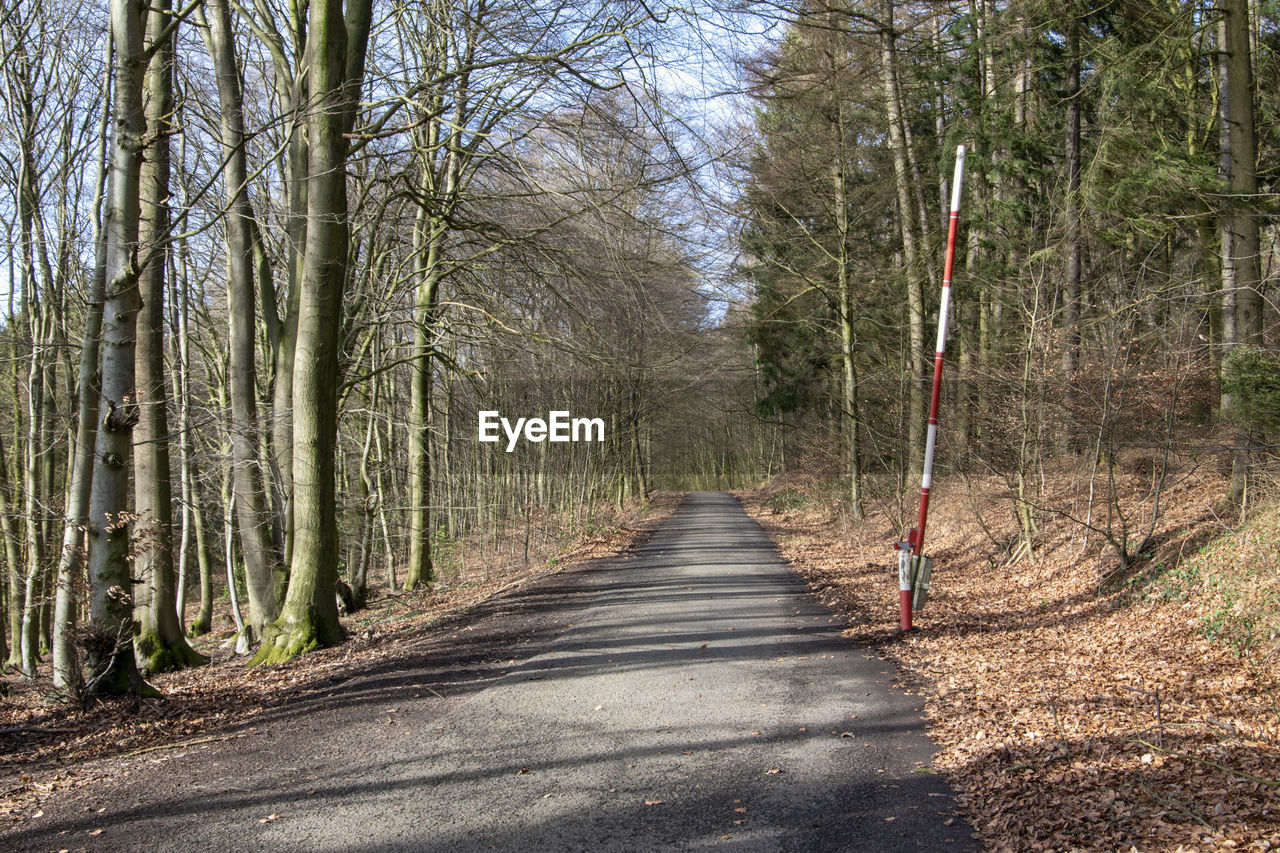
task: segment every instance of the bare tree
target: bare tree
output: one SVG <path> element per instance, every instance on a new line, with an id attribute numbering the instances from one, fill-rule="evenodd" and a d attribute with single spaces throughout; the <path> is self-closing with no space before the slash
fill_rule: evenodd
<path id="1" fill-rule="evenodd" d="M 249 625 L 256 639 L 278 615 L 285 584 L 285 572 L 271 539 L 271 521 L 259 454 L 259 416 L 257 408 L 255 319 L 256 291 L 255 265 L 261 252 L 256 235 L 257 221 L 249 196 L 243 92 L 227 0 L 207 0 L 207 29 L 201 30 L 215 68 L 225 164 L 222 177 L 226 207 L 226 261 L 230 350 L 229 374 L 231 415 L 231 448 L 239 536 L 245 563 L 249 603 Z M 272 273 L 263 258 L 261 275 L 268 279 Z"/>
<path id="2" fill-rule="evenodd" d="M 129 561 L 130 554 L 128 480 L 133 429 L 138 417 L 134 374 L 136 320 L 138 309 L 140 171 L 146 126 L 142 97 L 146 50 L 144 40 L 147 0 L 112 0 L 110 21 L 115 50 L 115 98 L 104 234 L 106 285 L 101 345 L 101 422 L 96 437 L 89 517 L 90 621 L 86 652 L 90 688 L 99 693 L 121 693 L 140 690 L 141 681 L 133 656 L 133 592 Z"/>
<path id="3" fill-rule="evenodd" d="M 150 58 L 144 81 L 143 103 L 147 126 L 145 155 L 140 171 L 140 248 L 147 254 L 139 272 L 135 371 L 137 424 L 134 434 L 135 547 L 134 566 L 139 582 L 135 595 L 135 617 L 139 625 L 135 642 L 138 663 L 145 674 L 182 668 L 208 660 L 188 646 L 176 610 L 177 586 L 173 556 L 172 487 L 168 419 L 169 397 L 164 365 L 165 285 L 170 256 L 171 138 L 174 132 L 173 66 L 174 62 L 172 0 L 151 0 L 144 44 Z"/>
<path id="4" fill-rule="evenodd" d="M 308 176 L 307 182 L 308 214 L 293 380 L 293 542 L 288 589 L 280 617 L 266 631 L 255 662 L 277 662 L 319 645 L 334 645 L 342 637 L 334 596 L 338 573 L 335 462 L 337 435 L 337 396 L 342 300 L 349 272 L 346 167 L 349 145 L 347 137 L 355 123 L 371 24 L 371 0 L 353 0 L 344 10 L 342 0 L 320 0 L 310 5 L 307 50 L 311 102 L 307 114 Z"/>

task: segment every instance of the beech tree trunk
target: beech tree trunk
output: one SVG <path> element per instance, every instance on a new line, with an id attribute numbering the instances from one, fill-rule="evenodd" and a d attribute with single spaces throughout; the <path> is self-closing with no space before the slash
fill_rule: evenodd
<path id="1" fill-rule="evenodd" d="M 246 162 L 242 95 L 227 0 L 207 0 L 209 28 L 205 39 L 215 67 L 221 113 L 222 146 L 226 164 L 223 176 L 226 209 L 227 284 L 230 343 L 228 378 L 231 414 L 230 434 L 237 519 L 249 601 L 249 626 L 256 639 L 279 614 L 285 574 L 272 542 L 271 517 L 259 456 L 259 422 L 256 398 L 255 322 L 256 290 L 255 283 L 254 214 L 247 191 L 248 174 Z"/>
<path id="2" fill-rule="evenodd" d="M 146 71 L 144 101 L 148 141 L 140 174 L 140 250 L 146 255 L 138 280 L 139 312 L 137 316 L 135 377 L 138 420 L 134 440 L 136 457 L 134 475 L 135 511 L 142 535 L 137 537 L 133 566 L 140 582 L 135 594 L 135 617 L 139 623 L 135 644 L 138 665 L 145 675 L 203 663 L 207 659 L 189 647 L 177 617 L 168 418 L 168 387 L 164 370 L 165 281 L 169 255 L 170 139 L 173 133 L 172 36 L 163 33 L 171 19 L 171 0 L 152 0 L 145 43 L 154 53 Z"/>
<path id="3" fill-rule="evenodd" d="M 431 466 L 432 448 L 430 428 L 431 402 L 434 374 L 435 308 L 440 280 L 439 244 L 441 225 L 423 209 L 418 215 L 415 231 L 415 251 L 418 256 L 414 337 L 414 358 L 410 398 L 409 451 L 410 548 L 403 589 L 409 591 L 432 580 Z"/>
<path id="4" fill-rule="evenodd" d="M 280 617 L 267 628 L 254 663 L 279 662 L 316 647 L 336 644 L 343 638 L 335 600 L 338 564 L 335 464 L 342 299 L 347 277 L 349 229 L 345 180 L 348 144 L 344 135 L 354 124 L 371 20 L 371 0 L 353 0 L 344 22 L 341 0 L 314 0 L 310 6 L 307 54 L 313 102 L 307 116 L 308 164 L 308 219 L 293 376 L 293 445 L 292 548 L 288 589 Z"/>
<path id="5" fill-rule="evenodd" d="M 7 582 L 6 619 L 8 626 L 8 635 L 11 641 L 7 649 L 7 665 L 17 668 L 21 667 L 22 604 L 24 597 L 25 577 L 22 571 L 23 562 L 20 552 L 16 527 L 14 520 L 17 515 L 15 511 L 12 484 L 9 476 L 4 445 L 0 439 L 0 536 L 3 536 L 6 561 Z"/>
<path id="6" fill-rule="evenodd" d="M 111 27 L 116 48 L 114 116 L 105 221 L 106 287 L 101 347 L 101 422 L 96 438 L 89 518 L 90 631 L 85 641 L 90 690 L 99 693 L 139 692 L 142 684 L 133 656 L 133 594 L 129 560 L 128 481 L 133 429 L 137 418 L 134 383 L 135 327 L 139 307 L 138 278 L 139 175 L 145 128 L 142 101 L 145 0 L 111 0 Z"/>
<path id="7" fill-rule="evenodd" d="M 21 632 L 13 637 L 24 677 L 35 678 L 43 637 L 41 625 L 49 583 L 46 550 L 48 526 L 46 514 L 52 491 L 52 459 L 51 454 L 52 418 L 55 327 L 54 307 L 58 288 L 49 258 L 42 205 L 42 177 L 37 155 L 38 136 L 37 99 L 42 100 L 37 59 L 28 52 L 28 43 L 19 39 L 6 57 L 5 81 L 11 102 L 7 111 L 17 136 L 18 152 L 16 196 L 20 270 L 14 285 L 19 295 L 29 348 L 23 358 L 26 372 L 26 442 L 17 446 L 23 456 L 23 514 L 26 550 L 25 573 L 21 599 L 15 597 L 9 605 L 21 612 Z M 22 23 L 35 26 L 34 19 Z"/>
<path id="8" fill-rule="evenodd" d="M 106 188 L 106 146 L 109 109 L 103 108 L 97 152 L 98 174 L 92 213 L 96 259 L 87 307 L 79 364 L 76 396 L 78 409 L 73 448 L 68 467 L 67 504 L 57 573 L 52 645 L 53 680 L 56 687 L 63 689 L 78 687 L 81 679 L 80 664 L 71 633 L 76 619 L 77 603 L 74 596 L 76 582 L 84 566 L 84 527 L 88 520 L 90 491 L 99 408 L 98 366 L 106 275 L 105 237 L 102 219 L 102 203 Z M 111 90 L 111 46 L 108 38 L 106 70 L 101 92 L 108 101 Z"/>

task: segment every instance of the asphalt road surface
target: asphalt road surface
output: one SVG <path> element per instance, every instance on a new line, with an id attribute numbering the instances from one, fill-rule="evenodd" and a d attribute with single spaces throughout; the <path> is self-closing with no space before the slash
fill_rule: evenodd
<path id="1" fill-rule="evenodd" d="M 241 737 L 171 755 L 139 756 L 114 782 L 73 798 L 10 837 L 18 849 L 357 851 L 532 851 L 761 850 L 940 851 L 976 849 L 942 779 L 927 769 L 933 749 L 923 733 L 918 698 L 893 690 L 891 667 L 842 639 L 838 623 L 779 559 L 769 539 L 730 495 L 696 492 L 636 555 L 582 572 L 567 572 L 497 605 L 454 630 L 451 649 L 468 649 L 466 659 L 441 662 L 442 652 L 390 671 L 375 671 L 262 717 Z"/>

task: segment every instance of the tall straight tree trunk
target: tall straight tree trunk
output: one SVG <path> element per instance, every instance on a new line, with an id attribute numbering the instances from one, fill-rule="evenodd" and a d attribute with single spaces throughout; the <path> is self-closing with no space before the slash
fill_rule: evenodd
<path id="1" fill-rule="evenodd" d="M 18 535 L 14 520 L 17 515 L 14 504 L 12 483 L 9 476 L 3 440 L 0 438 L 0 534 L 4 537 L 7 579 L 7 619 L 10 642 L 7 651 L 7 665 L 21 668 L 21 642 L 25 576 L 23 572 L 23 560 L 20 552 Z"/>
<path id="2" fill-rule="evenodd" d="M 391 540 L 387 506 L 389 502 L 387 488 L 384 477 L 384 461 L 386 457 L 383 445 L 382 430 L 377 427 L 374 436 L 378 464 L 375 470 L 376 487 L 380 524 L 387 565 L 386 569 L 389 594 L 394 595 L 399 592 L 396 572 L 396 553 Z M 388 444 L 392 444 L 393 427 L 389 422 L 386 428 L 389 434 Z M 379 381 L 376 377 L 375 382 Z"/>
<path id="3" fill-rule="evenodd" d="M 262 314 L 268 341 L 272 407 L 263 443 L 270 448 L 259 452 L 267 459 L 271 490 L 271 518 L 270 537 L 276 553 L 283 556 L 280 570 L 286 574 L 290 559 L 292 475 L 292 403 L 295 344 L 308 215 L 307 202 L 308 150 L 306 113 L 309 108 L 310 79 L 306 69 L 308 31 L 306 3 L 288 3 L 288 20 L 278 29 L 272 20 L 268 26 L 253 28 L 271 56 L 274 94 L 286 136 L 281 173 L 281 192 L 286 201 L 285 224 L 285 276 L 287 280 L 283 309 L 277 303 L 277 292 L 270 272 L 267 250 L 255 220 L 249 220 Z M 219 78 L 220 98 L 226 81 Z M 284 594 L 277 582 L 277 600 Z M 255 9 L 261 13 L 266 7 L 255 3 Z M 272 13 L 265 12 L 268 22 Z"/>
<path id="4" fill-rule="evenodd" d="M 363 609 L 366 603 L 369 569 L 372 559 L 372 548 L 374 536 L 375 514 L 380 496 L 374 489 L 369 469 L 373 446 L 373 439 L 377 426 L 377 417 L 379 389 L 379 378 L 375 372 L 368 390 L 368 415 L 359 463 L 358 479 L 360 484 L 360 494 L 363 511 L 360 528 L 361 539 L 358 560 L 355 565 L 351 579 L 352 596 L 357 609 Z M 377 370 L 377 345 L 372 349 L 371 370 Z"/>
<path id="5" fill-rule="evenodd" d="M 1233 206 L 1229 201 L 1224 203 L 1220 221 L 1220 242 L 1222 313 L 1222 339 L 1224 358 L 1237 343 L 1236 272 L 1234 242 Z M 1228 49 L 1229 16 L 1222 10 L 1217 27 L 1217 46 L 1219 149 L 1219 176 L 1228 187 L 1232 178 L 1232 166 L 1230 96 L 1230 79 Z M 1221 410 L 1225 415 L 1231 408 L 1230 394 L 1222 394 Z"/>
<path id="6" fill-rule="evenodd" d="M 138 692 L 142 685 L 133 655 L 133 597 L 129 559 L 128 480 L 133 428 L 136 418 L 134 376 L 136 315 L 138 311 L 137 252 L 139 213 L 139 174 L 145 129 L 142 105 L 144 21 L 147 3 L 142 0 L 111 0 L 111 25 L 116 51 L 114 127 L 105 222 L 106 277 L 101 366 L 102 419 L 96 438 L 89 518 L 90 635 L 85 640 L 90 689 L 98 693 Z"/>
<path id="7" fill-rule="evenodd" d="M 1221 167 L 1229 187 L 1222 228 L 1223 345 L 1226 352 L 1238 344 L 1259 345 L 1262 340 L 1260 237 L 1256 207 L 1258 194 L 1253 73 L 1251 57 L 1248 0 L 1221 0 L 1219 31 L 1219 66 Z M 1238 500 L 1245 496 L 1251 462 L 1252 429 L 1242 424 L 1237 428 L 1232 459 L 1231 495 Z M 1232 402 L 1226 394 L 1221 401 L 1224 414 L 1231 410 Z"/>
<path id="8" fill-rule="evenodd" d="M 985 377 L 990 375 L 1003 323 L 1003 301 L 1001 284 L 996 280 L 983 285 L 979 299 L 979 370 Z M 984 44 L 981 60 L 981 74 L 984 111 L 1000 109 L 996 51 L 989 44 L 995 29 L 994 17 L 998 14 L 994 0 L 978 0 L 977 34 L 979 41 Z M 1005 150 L 995 143 L 991 133 L 987 132 L 985 136 L 992 140 L 987 180 L 974 181 L 974 200 L 989 199 L 984 211 L 1000 210 L 1003 206 L 1008 192 L 1008 179 L 1002 173 L 1002 162 L 1007 159 Z M 976 261 L 980 253 L 977 228 L 970 231 L 971 250 L 970 261 Z M 978 382 L 977 387 L 980 408 L 985 409 L 988 401 L 987 383 Z M 990 194 L 984 189 L 992 180 L 993 175 L 994 179 Z M 977 263 L 969 263 L 969 270 L 977 270 Z"/>
<path id="9" fill-rule="evenodd" d="M 285 574 L 272 542 L 271 517 L 258 454 L 258 414 L 256 401 L 254 212 L 248 196 L 242 92 L 227 0 L 208 0 L 207 46 L 214 63 L 220 101 L 222 144 L 226 164 L 223 176 L 226 209 L 227 282 L 230 343 L 228 378 L 231 414 L 231 443 L 238 530 L 245 567 L 250 612 L 248 624 L 256 639 L 279 614 Z"/>
<path id="10" fill-rule="evenodd" d="M 213 600 L 212 561 L 206 526 L 204 522 L 204 506 L 199 487 L 199 478 L 198 467 L 193 457 L 191 464 L 191 509 L 194 532 L 198 574 L 200 583 L 200 603 L 196 617 L 192 622 L 188 631 L 189 635 L 195 637 L 208 633 L 212 627 Z"/>
<path id="11" fill-rule="evenodd" d="M 52 502 L 61 499 L 57 487 L 57 469 L 60 463 L 55 432 L 55 428 L 59 415 L 57 410 L 58 394 L 58 371 L 60 356 L 50 355 L 45 361 L 43 373 L 42 455 L 41 470 L 41 494 L 45 496 L 40 515 L 41 540 L 47 549 L 54 540 L 55 517 L 48 507 Z M 40 575 L 39 626 L 38 630 L 41 652 L 47 652 L 51 649 L 52 613 L 56 575 L 55 564 L 47 551 L 43 556 Z M 57 315 L 61 309 L 56 298 L 46 304 L 51 313 L 47 320 L 47 341 L 52 353 L 64 348 L 65 342 L 59 339 Z M 48 280 L 54 282 L 55 290 L 61 283 L 51 275 Z"/>
<path id="12" fill-rule="evenodd" d="M 189 409 L 186 403 L 189 386 L 185 377 L 186 369 L 186 356 L 180 352 L 185 349 L 185 342 L 176 354 L 174 365 L 180 360 L 184 363 L 175 370 L 174 384 L 176 392 L 181 395 L 178 416 L 179 446 L 179 485 L 178 494 L 179 508 L 177 556 L 176 562 L 177 582 L 177 597 L 175 609 L 180 628 L 185 632 L 187 606 L 191 572 L 191 555 L 194 538 L 192 524 L 191 504 L 194 487 L 192 478 L 190 434 L 191 423 Z M 185 338 L 185 331 L 180 333 Z"/>
<path id="13" fill-rule="evenodd" d="M 96 438 L 100 391 L 97 374 L 106 276 L 106 261 L 102 209 L 107 173 L 106 151 L 109 108 L 103 108 L 99 125 L 97 154 L 98 172 L 92 215 L 96 260 L 87 307 L 78 372 L 76 396 L 78 409 L 72 453 L 67 472 L 67 505 L 57 572 L 52 647 L 54 685 L 61 689 L 78 688 L 81 678 L 78 656 L 71 636 L 76 617 L 75 589 L 84 565 L 84 528 L 88 520 L 94 442 Z M 110 103 L 111 81 L 111 45 L 108 39 L 102 92 L 106 103 Z"/>
<path id="14" fill-rule="evenodd" d="M 32 316 L 28 388 L 26 462 L 24 494 L 26 498 L 24 511 L 27 551 L 26 561 L 27 573 L 23 606 L 21 646 L 23 676 L 34 678 L 39 657 L 39 620 L 41 577 L 45 564 L 45 539 L 43 533 L 43 473 L 47 463 L 44 436 L 45 392 L 45 355 L 48 320 L 43 300 L 35 298 L 36 287 L 33 275 L 29 281 L 31 297 L 28 301 L 28 309 Z"/>
<path id="15" fill-rule="evenodd" d="M 1223 0 L 1226 23 L 1226 57 L 1229 143 L 1231 155 L 1230 172 L 1230 224 L 1232 231 L 1232 248 L 1235 273 L 1237 328 L 1240 343 L 1259 345 L 1262 341 L 1262 315 L 1259 217 L 1256 209 L 1258 191 L 1254 85 L 1250 47 L 1249 0 Z"/>
<path id="16" fill-rule="evenodd" d="M 294 281 L 291 276 L 291 283 L 287 293 L 285 310 L 280 318 L 278 339 L 274 343 L 272 355 L 272 380 L 271 444 L 273 453 L 271 468 L 273 480 L 273 535 L 283 546 L 282 559 L 286 572 L 292 564 L 293 527 L 292 520 L 293 494 L 293 389 L 298 321 L 298 294 L 302 286 L 301 279 Z M 305 203 L 305 190 L 290 195 L 290 203 Z M 304 177 L 291 179 L 296 183 L 306 183 Z"/>
<path id="17" fill-rule="evenodd" d="M 308 222 L 299 309 L 293 381 L 293 484 L 292 521 L 293 539 L 288 590 L 280 617 L 268 628 L 254 662 L 279 662 L 318 646 L 333 645 L 343 638 L 335 601 L 338 564 L 335 464 L 342 299 L 347 276 L 349 231 L 346 191 L 347 134 L 354 124 L 371 21 L 371 0 L 353 0 L 344 23 L 341 0 L 313 0 L 309 11 L 308 62 L 312 101 L 307 117 L 309 159 L 308 180 Z"/>
<path id="18" fill-rule="evenodd" d="M 39 656 L 38 640 L 41 575 L 44 553 L 42 514 L 42 473 L 44 458 L 44 366 L 46 358 L 46 302 L 51 281 L 46 274 L 42 284 L 36 270 L 37 242 L 43 242 L 43 232 L 35 233 L 43 213 L 39 208 L 39 178 L 35 152 L 37 125 L 34 104 L 36 95 L 32 61 L 24 41 L 18 40 L 5 60 L 6 101 L 13 100 L 8 112 L 12 119 L 18 145 L 17 180 L 16 189 L 19 269 L 16 278 L 12 275 L 14 253 L 10 254 L 10 299 L 15 289 L 20 299 L 20 315 L 25 324 L 27 350 L 14 363 L 15 439 L 25 424 L 26 442 L 15 442 L 14 470 L 22 470 L 22 516 L 26 549 L 25 574 L 20 583 L 20 595 L 13 596 L 9 605 L 19 617 L 18 629 L 12 637 L 14 652 L 25 677 L 34 678 Z M 24 417 L 19 415 L 19 386 L 26 389 Z M 19 315 L 9 312 L 16 343 Z M 19 373 L 25 370 L 25 381 L 19 383 Z"/>
<path id="19" fill-rule="evenodd" d="M 1082 270 L 1082 245 L 1079 200 L 1081 169 L 1081 120 L 1080 97 L 1081 68 L 1080 47 L 1080 22 L 1074 12 L 1067 29 L 1066 106 L 1066 133 L 1065 146 L 1067 178 L 1065 211 L 1066 227 L 1066 267 L 1064 287 L 1063 314 L 1064 339 L 1062 361 L 1063 378 L 1069 385 L 1075 380 L 1078 367 L 1080 343 L 1080 305 Z"/>
<path id="20" fill-rule="evenodd" d="M 148 18 L 146 44 L 154 52 L 145 76 L 144 103 L 148 142 L 140 172 L 140 249 L 147 256 L 138 279 L 139 312 L 137 316 L 135 378 L 138 421 L 134 433 L 135 458 L 134 483 L 136 518 L 147 534 L 138 545 L 133 564 L 140 583 L 136 593 L 135 614 L 138 624 L 135 646 L 138 663 L 144 674 L 175 670 L 207 661 L 188 645 L 176 613 L 176 579 L 173 557 L 172 488 L 168 420 L 168 390 L 164 367 L 165 283 L 169 255 L 171 136 L 173 132 L 172 37 L 164 37 L 164 44 L 155 44 L 171 20 L 171 0 L 153 0 Z"/>
<path id="21" fill-rule="evenodd" d="M 849 485 L 850 508 L 853 518 L 860 520 L 864 517 L 861 490 L 862 473 L 860 456 L 857 399 L 857 376 L 854 354 L 853 304 L 850 277 L 850 249 L 848 237 L 849 228 L 846 193 L 844 112 L 842 106 L 837 106 L 834 130 L 836 154 L 832 169 L 832 178 L 837 246 L 837 296 L 841 345 L 843 420 Z"/>
<path id="22" fill-rule="evenodd" d="M 309 141 L 305 114 L 315 81 L 299 67 L 290 75 L 285 67 L 276 67 L 276 87 L 283 111 L 293 121 L 286 154 L 286 194 L 288 205 L 286 228 L 288 285 L 283 313 L 273 322 L 277 314 L 276 299 L 268 276 L 260 275 L 262 307 L 272 338 L 272 407 L 271 430 L 273 494 L 273 538 L 282 545 L 282 559 L 286 572 L 292 564 L 293 523 L 293 391 L 300 299 L 303 282 L 309 206 Z M 291 31 L 301 35 L 295 48 L 300 56 L 307 51 L 307 22 L 295 18 Z M 260 235 L 255 229 L 255 245 L 260 257 L 266 258 Z M 306 7 L 296 6 L 290 12 L 299 16 Z"/>
<path id="23" fill-rule="evenodd" d="M 192 527 L 191 498 L 193 489 L 192 470 L 189 335 L 189 279 L 188 270 L 189 246 L 185 237 L 179 237 L 169 255 L 168 299 L 170 338 L 169 360 L 171 365 L 171 394 L 176 406 L 179 466 L 178 506 L 179 510 L 176 557 L 177 593 L 175 609 L 180 629 L 185 633 L 186 613 L 190 574 L 190 559 L 193 534 Z M 190 208 L 185 183 L 180 190 L 179 205 L 184 210 Z M 185 162 L 185 134 L 179 146 L 179 163 Z M 177 225 L 178 231 L 185 231 L 185 220 Z M 181 123 L 181 112 L 176 116 Z"/>
<path id="24" fill-rule="evenodd" d="M 923 283 L 920 273 L 921 266 L 913 213 L 915 209 L 902 115 L 895 40 L 893 0 L 885 0 L 881 33 L 882 71 L 886 116 L 893 159 L 896 195 L 903 247 L 903 264 L 906 278 L 910 385 L 907 397 L 907 439 L 913 476 L 919 476 L 923 464 L 922 427 L 924 366 L 923 355 L 924 331 Z"/>
<path id="25" fill-rule="evenodd" d="M 416 217 L 414 234 L 415 278 L 415 317 L 409 421 L 409 467 L 410 529 L 409 558 L 403 589 L 408 591 L 432 580 L 433 569 L 431 547 L 433 527 L 431 508 L 433 442 L 431 428 L 432 399 L 439 317 L 438 302 L 444 267 L 443 246 L 448 227 L 447 215 L 458 185 L 459 155 L 456 148 L 459 130 L 465 119 L 462 97 L 455 106 L 454 128 L 437 113 L 444 106 L 437 93 L 418 109 L 427 122 L 415 139 L 421 176 L 421 190 L 424 200 Z M 431 55 L 427 61 L 445 62 L 444 56 Z"/>
<path id="26" fill-rule="evenodd" d="M 1080 104 L 1081 62 L 1080 47 L 1081 23 L 1074 9 L 1067 23 L 1066 44 L 1066 99 L 1065 158 L 1066 162 L 1065 239 L 1066 266 L 1063 287 L 1062 345 L 1061 368 L 1065 388 L 1064 399 L 1068 408 L 1074 405 L 1080 350 L 1080 316 L 1082 273 L 1082 237 L 1080 204 L 1081 150 L 1081 109 Z M 1071 431 L 1069 427 L 1060 431 L 1059 452 L 1070 453 L 1073 445 Z M 1068 417 L 1067 424 L 1075 423 L 1074 417 Z"/>
<path id="27" fill-rule="evenodd" d="M 440 280 L 440 244 L 441 224 L 423 208 L 419 211 L 415 231 L 415 253 L 419 260 L 415 275 L 417 279 L 409 428 L 409 463 L 410 535 L 409 560 L 403 587 L 407 592 L 432 581 L 431 524 L 432 447 L 430 422 L 434 373 L 434 347 L 436 336 L 436 304 Z"/>
<path id="28" fill-rule="evenodd" d="M 40 650 L 40 616 L 45 565 L 45 538 L 44 507 L 50 492 L 45 487 L 48 439 L 46 399 L 53 327 L 51 307 L 53 280 L 45 242 L 35 147 L 36 120 L 33 109 L 34 94 L 30 59 L 22 42 L 15 47 L 10 83 L 17 89 L 16 110 L 20 118 L 19 136 L 18 211 L 21 247 L 21 274 L 18 284 L 26 317 L 29 348 L 26 357 L 26 431 L 23 486 L 25 539 L 27 548 L 21 634 L 14 642 L 19 646 L 23 676 L 34 678 Z M 37 273 L 38 257 L 41 274 Z"/>

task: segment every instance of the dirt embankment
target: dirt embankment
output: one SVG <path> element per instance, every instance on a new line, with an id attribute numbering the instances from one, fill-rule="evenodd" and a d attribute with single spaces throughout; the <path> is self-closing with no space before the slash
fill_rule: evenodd
<path id="1" fill-rule="evenodd" d="M 1280 509 L 1261 514 L 1254 528 L 1231 528 L 1215 517 L 1223 485 L 1214 475 L 1190 470 L 1169 482 L 1151 537 L 1123 572 L 1101 522 L 1127 518 L 1145 535 L 1151 507 L 1149 481 L 1140 476 L 1109 507 L 1083 492 L 1071 471 L 1052 476 L 1039 505 L 1063 507 L 1066 515 L 1038 510 L 1033 563 L 1017 551 L 1019 528 L 1005 483 L 949 481 L 936 490 L 925 551 L 936 558 L 931 598 L 910 635 L 899 637 L 893 541 L 904 536 L 898 520 L 878 511 L 856 525 L 782 482 L 743 496 L 745 504 L 815 591 L 848 621 L 847 636 L 899 664 L 904 687 L 921 695 L 939 751 L 934 766 L 949 776 L 983 843 L 997 851 L 1072 850 L 1280 850 L 1280 702 L 1271 640 L 1249 623 L 1247 596 L 1230 590 L 1250 582 L 1230 574 L 1243 558 L 1256 566 L 1275 550 L 1264 531 L 1280 526 Z"/>

